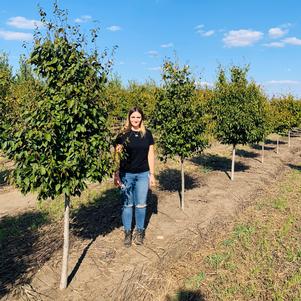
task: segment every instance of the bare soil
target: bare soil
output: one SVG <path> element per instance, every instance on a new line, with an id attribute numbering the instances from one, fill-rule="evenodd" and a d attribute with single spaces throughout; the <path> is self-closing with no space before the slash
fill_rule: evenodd
<path id="1" fill-rule="evenodd" d="M 300 138 L 291 138 L 291 148 L 286 143 L 280 144 L 280 153 L 276 155 L 276 143 L 272 136 L 266 145 L 264 163 L 261 163 L 261 146 L 239 146 L 237 151 L 235 181 L 229 180 L 231 161 L 231 147 L 215 144 L 201 156 L 186 162 L 186 179 L 185 211 L 181 210 L 179 204 L 180 177 L 178 163 L 170 161 L 165 164 L 160 164 L 157 171 L 158 187 L 152 190 L 149 196 L 149 202 L 145 245 L 126 248 L 122 244 L 123 236 L 120 218 L 120 204 L 115 190 L 111 189 L 97 205 L 81 209 L 74 215 L 71 227 L 72 231 L 69 267 L 69 287 L 63 291 L 58 290 L 61 264 L 61 225 L 44 226 L 49 230 L 40 230 L 40 235 L 29 242 L 31 251 L 26 253 L 28 263 L 22 274 L 26 276 L 26 268 L 31 271 L 30 277 L 23 277 L 24 282 L 10 280 L 13 287 L 1 295 L 3 300 L 121 300 L 169 300 L 167 296 L 175 280 L 166 278 L 166 273 L 184 254 L 200 247 L 206 236 L 216 236 L 238 213 L 263 194 L 272 185 L 276 185 L 290 168 L 294 168 L 300 160 L 301 146 Z M 0 193 L 0 211 L 8 216 L 21 212 L 27 205 L 27 201 L 22 199 L 12 188 Z M 47 241 L 48 251 L 40 247 L 42 241 Z M 45 260 L 38 258 L 32 254 L 45 254 Z M 17 251 L 12 254 L 6 252 L 7 256 L 17 256 Z M 11 206 L 6 207 L 9 199 Z M 19 273 L 15 278 L 21 278 Z M 52 243 L 53 248 L 48 249 Z"/>

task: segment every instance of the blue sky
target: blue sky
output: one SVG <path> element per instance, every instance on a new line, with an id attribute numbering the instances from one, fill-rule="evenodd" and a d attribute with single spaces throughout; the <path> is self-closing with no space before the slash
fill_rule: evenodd
<path id="1" fill-rule="evenodd" d="M 68 10 L 70 23 L 81 24 L 83 32 L 96 25 L 100 27 L 99 48 L 118 46 L 114 57 L 115 63 L 112 71 L 117 73 L 125 84 L 130 80 L 141 82 L 151 78 L 160 83 L 160 67 L 165 57 L 173 58 L 175 52 L 181 63 L 189 64 L 196 76 L 200 76 L 202 82 L 211 85 L 215 82 L 218 64 L 228 68 L 231 64 L 250 64 L 249 76 L 264 87 L 265 91 L 270 95 L 290 92 L 297 97 L 301 97 L 301 0 L 252 0 L 247 1 L 237 0 L 201 0 L 197 1 L 181 0 L 110 0 L 58 0 L 60 7 Z M 22 47 L 22 41 L 27 40 L 30 46 L 32 42 L 33 23 L 39 20 L 37 5 L 40 4 L 47 12 L 51 13 L 51 0 L 12 0 L 10 1 L 1 1 L 0 16 L 0 50 L 8 53 L 12 65 L 17 68 L 19 55 L 26 52 Z"/>

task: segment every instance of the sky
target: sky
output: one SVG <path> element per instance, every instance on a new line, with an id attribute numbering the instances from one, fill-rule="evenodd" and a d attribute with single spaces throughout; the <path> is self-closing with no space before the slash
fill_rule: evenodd
<path id="1" fill-rule="evenodd" d="M 177 59 L 182 64 L 189 64 L 193 73 L 204 86 L 212 87 L 216 79 L 219 64 L 226 69 L 233 65 L 250 65 L 249 78 L 260 84 L 269 96 L 290 93 L 301 99 L 301 21 L 300 16 L 301 0 L 194 0 L 93 0 L 58 0 L 60 8 L 68 10 L 70 24 L 77 24 L 81 26 L 81 31 L 87 34 L 92 27 L 100 27 L 100 32 L 97 47 L 101 50 L 117 46 L 114 56 L 113 73 L 120 77 L 125 85 L 130 81 L 144 82 L 152 78 L 159 84 L 161 80 L 161 67 L 165 58 Z M 38 4 L 51 16 L 53 2 L 49 0 L 0 0 L 0 51 L 8 53 L 10 63 L 17 71 L 20 54 L 28 55 L 33 42 L 34 24 L 39 25 Z M 22 46 L 24 41 L 28 46 L 26 50 Z"/>

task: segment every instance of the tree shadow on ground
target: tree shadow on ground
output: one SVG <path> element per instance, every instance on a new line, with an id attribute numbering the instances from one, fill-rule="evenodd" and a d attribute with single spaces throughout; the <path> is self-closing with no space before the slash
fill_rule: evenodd
<path id="1" fill-rule="evenodd" d="M 252 144 L 251 147 L 254 149 L 262 151 L 260 150 L 262 150 L 262 146 L 258 144 Z M 275 150 L 276 147 L 274 146 L 267 146 L 265 143 L 264 148 L 264 149 L 268 151 L 271 150 Z"/>
<path id="2" fill-rule="evenodd" d="M 292 169 L 294 169 L 301 172 L 301 166 L 292 164 L 288 164 L 286 165 Z"/>
<path id="3" fill-rule="evenodd" d="M 227 173 L 231 171 L 231 163 L 232 163 L 231 159 L 214 154 L 205 154 L 200 156 L 192 158 L 191 161 L 196 164 L 202 166 L 202 168 L 206 171 L 222 171 L 226 173 L 229 178 L 231 176 Z M 239 162 L 235 162 L 235 170 L 236 172 L 240 172 L 245 171 L 249 169 L 249 166 L 248 166 L 243 163 Z"/>
<path id="4" fill-rule="evenodd" d="M 159 182 L 159 186 L 160 190 L 172 192 L 180 192 L 181 190 L 181 174 L 180 170 L 174 169 L 167 169 L 160 172 L 157 178 Z M 197 178 L 187 174 L 184 171 L 185 190 L 189 190 L 198 187 L 198 183 Z"/>
<path id="5" fill-rule="evenodd" d="M 204 301 L 206 300 L 204 296 L 201 292 L 196 291 L 180 290 L 173 296 L 166 296 L 165 301 Z"/>
<path id="6" fill-rule="evenodd" d="M 78 209 L 72 213 L 72 220 L 70 224 L 70 228 L 73 234 L 84 239 L 92 239 L 85 248 L 68 278 L 68 283 L 69 285 L 78 270 L 90 247 L 99 235 L 104 236 L 113 231 L 113 230 L 122 226 L 121 214 L 122 206 L 119 189 L 115 188 L 107 190 L 99 196 L 95 198 L 92 205 L 83 205 Z M 145 223 L 145 228 L 147 228 L 151 218 L 152 214 L 157 214 L 157 209 L 158 199 L 156 194 L 153 194 L 151 190 L 149 190 L 147 201 L 147 211 Z"/>
<path id="7" fill-rule="evenodd" d="M 0 187 L 3 186 L 7 185 L 8 184 L 8 180 L 10 175 L 12 171 L 11 169 L 7 169 L 3 170 L 0 170 Z"/>
<path id="8" fill-rule="evenodd" d="M 236 151 L 236 155 L 241 157 L 250 158 L 256 158 L 260 155 L 259 154 L 254 152 L 241 149 L 237 149 Z"/>
<path id="9" fill-rule="evenodd" d="M 276 145 L 277 144 L 277 140 L 266 139 L 266 144 L 271 144 Z M 285 144 L 287 143 L 281 140 L 279 140 L 284 138 L 283 137 L 279 139 L 278 143 L 279 143 L 279 145 Z"/>
<path id="10" fill-rule="evenodd" d="M 53 252 L 62 244 L 50 237 L 45 238 L 45 232 L 39 230 L 41 226 L 47 224 L 49 221 L 47 214 L 39 212 L 29 212 L 14 216 L 5 216 L 1 218 L 0 225 L 0 298 L 9 292 L 19 284 L 28 283 L 36 270 L 42 266 L 51 256 Z M 47 246 L 47 253 L 45 250 L 45 246 Z"/>
<path id="11" fill-rule="evenodd" d="M 93 204 L 80 206 L 77 210 L 73 212 L 70 225 L 73 234 L 85 239 L 93 239 L 100 235 L 104 236 L 113 231 L 113 230 L 122 226 L 121 215 L 122 205 L 119 188 L 114 188 L 107 190 L 99 196 L 94 199 Z M 148 224 L 152 214 L 157 212 L 157 202 L 158 204 L 157 196 L 149 190 L 147 201 L 147 209 L 146 224 Z"/>

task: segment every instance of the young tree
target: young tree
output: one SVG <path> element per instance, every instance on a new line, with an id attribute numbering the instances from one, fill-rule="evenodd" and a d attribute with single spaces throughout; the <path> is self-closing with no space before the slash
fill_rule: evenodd
<path id="1" fill-rule="evenodd" d="M 254 83 L 256 82 L 248 82 L 247 75 L 249 68 L 245 67 L 232 66 L 230 69 L 230 79 L 227 79 L 225 71 L 221 68 L 219 72 L 215 90 L 214 109 L 214 118 L 216 122 L 216 135 L 219 141 L 224 144 L 229 144 L 233 146 L 232 155 L 231 180 L 234 180 L 235 154 L 237 144 L 257 143 L 264 138 L 265 128 L 265 122 L 264 105 L 266 100 L 259 86 Z"/>
<path id="2" fill-rule="evenodd" d="M 8 61 L 8 55 L 5 53 L 0 53 L 0 117 L 0 148 L 1 150 L 1 145 L 5 140 L 6 131 L 10 128 L 10 111 L 8 99 L 10 95 L 11 91 L 11 87 L 13 83 L 12 69 Z"/>
<path id="3" fill-rule="evenodd" d="M 16 185 L 24 193 L 37 190 L 39 199 L 53 198 L 63 194 L 65 201 L 64 224 L 64 242 L 62 272 L 60 288 L 66 288 L 68 271 L 69 227 L 69 213 L 70 197 L 79 196 L 86 187 L 87 181 L 100 181 L 111 173 L 112 161 L 110 151 L 109 131 L 107 127 L 108 107 L 106 100 L 103 96 L 103 88 L 110 66 L 101 63 L 97 52 L 87 53 L 85 49 L 85 41 L 78 28 L 67 25 L 67 15 L 55 2 L 53 11 L 56 18 L 56 23 L 46 20 L 46 13 L 40 9 L 41 20 L 47 29 L 45 34 L 35 32 L 35 43 L 28 62 L 33 66 L 34 70 L 44 83 L 35 107 L 24 112 L 22 117 L 25 123 L 22 127 L 14 126 L 10 141 L 5 142 L 6 155 L 15 161 L 16 166 L 13 174 Z M 106 58 L 106 52 L 101 57 Z M 93 33 L 92 40 L 96 39 Z"/>
<path id="4" fill-rule="evenodd" d="M 161 151 L 161 159 L 173 158 L 177 155 L 180 159 L 181 169 L 181 208 L 184 209 L 184 192 L 185 188 L 184 181 L 184 160 L 196 153 L 201 152 L 207 145 L 207 139 L 204 134 L 206 129 L 202 108 L 196 100 L 196 94 L 195 81 L 192 77 L 188 66 L 181 67 L 176 63 L 168 60 L 164 62 L 162 75 L 163 83 L 162 90 L 158 91 L 156 105 L 152 117 L 151 125 L 155 128 L 158 135 L 157 141 Z"/>
<path id="5" fill-rule="evenodd" d="M 273 122 L 274 126 L 273 129 L 276 134 L 278 134 L 277 139 L 277 146 L 276 151 L 278 155 L 279 151 L 279 136 L 288 135 L 288 144 L 290 147 L 290 130 L 294 127 L 298 126 L 300 118 L 299 105 L 294 99 L 292 95 L 286 95 L 288 96 L 283 96 L 279 98 L 272 98 L 271 103 L 271 109 L 273 117 Z"/>
<path id="6" fill-rule="evenodd" d="M 264 123 L 260 124 L 263 126 L 262 148 L 262 157 L 261 161 L 263 164 L 264 160 L 264 152 L 265 140 L 267 136 L 273 132 L 273 117 L 271 113 L 271 107 L 270 103 L 266 97 L 263 106 L 263 113 Z"/>

